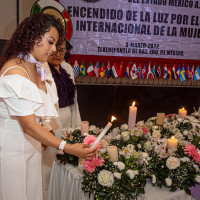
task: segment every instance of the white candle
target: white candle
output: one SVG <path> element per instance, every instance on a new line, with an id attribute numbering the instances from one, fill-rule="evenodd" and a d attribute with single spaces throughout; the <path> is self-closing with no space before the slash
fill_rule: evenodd
<path id="1" fill-rule="evenodd" d="M 162 126 L 164 124 L 165 114 L 166 113 L 157 113 L 156 124 L 160 126 Z"/>
<path id="2" fill-rule="evenodd" d="M 112 121 L 116 119 L 116 118 L 112 116 L 112 118 L 110 123 L 109 121 L 108 123 L 105 128 L 104 128 L 100 134 L 96 139 L 90 148 L 91 150 L 93 148 L 99 143 L 106 133 L 110 128 L 112 126 L 112 122 L 111 124 Z"/>
<path id="3" fill-rule="evenodd" d="M 178 141 L 173 135 L 169 140 L 168 138 L 168 142 L 167 145 L 168 149 L 173 149 L 171 148 L 177 149 Z"/>
<path id="4" fill-rule="evenodd" d="M 107 149 L 107 153 L 110 157 L 110 160 L 113 162 L 117 162 L 118 160 L 118 151 L 117 146 L 108 146 Z"/>
<path id="5" fill-rule="evenodd" d="M 132 106 L 129 107 L 129 112 L 128 127 L 129 131 L 130 130 L 134 128 L 135 127 L 136 119 L 137 111 L 137 107 L 133 105 L 135 105 L 135 102 L 133 102 Z"/>
<path id="6" fill-rule="evenodd" d="M 81 135 L 85 134 L 83 133 L 88 133 L 89 127 L 89 122 L 87 121 L 82 121 L 81 124 Z"/>
<path id="7" fill-rule="evenodd" d="M 187 115 L 187 109 L 186 111 L 183 107 L 182 109 L 179 109 L 178 112 L 178 117 L 181 118 L 185 118 Z"/>

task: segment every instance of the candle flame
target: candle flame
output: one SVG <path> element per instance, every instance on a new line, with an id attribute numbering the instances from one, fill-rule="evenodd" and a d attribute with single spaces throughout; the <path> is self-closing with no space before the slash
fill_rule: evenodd
<path id="1" fill-rule="evenodd" d="M 112 115 L 111 122 L 112 122 L 117 119 L 113 116 Z"/>
<path id="2" fill-rule="evenodd" d="M 183 106 L 182 110 L 185 110 Z"/>
<path id="3" fill-rule="evenodd" d="M 132 104 L 133 108 L 135 105 L 135 100 Z"/>
<path id="4" fill-rule="evenodd" d="M 172 135 L 172 140 L 175 139 L 174 135 L 173 137 Z"/>

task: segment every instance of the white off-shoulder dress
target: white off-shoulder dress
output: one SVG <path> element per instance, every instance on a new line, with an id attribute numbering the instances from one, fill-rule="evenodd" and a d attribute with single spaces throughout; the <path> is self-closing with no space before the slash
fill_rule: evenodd
<path id="1" fill-rule="evenodd" d="M 46 84 L 47 93 L 37 87 L 33 82 L 26 78 L 19 75 L 10 75 L 4 76 L 5 72 L 0 78 L 0 200 L 43 200 L 42 187 L 41 164 L 41 143 L 25 133 L 24 132 L 16 116 L 25 116 L 35 114 L 36 122 L 40 123 L 42 118 L 49 122 L 51 117 L 57 117 L 57 112 L 54 106 L 58 99 L 48 83 L 44 83 Z"/>

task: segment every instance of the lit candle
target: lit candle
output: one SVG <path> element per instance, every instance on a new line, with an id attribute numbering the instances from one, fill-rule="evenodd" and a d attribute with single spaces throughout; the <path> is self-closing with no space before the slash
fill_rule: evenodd
<path id="1" fill-rule="evenodd" d="M 187 110 L 184 109 L 184 106 L 183 108 L 178 110 L 178 117 L 181 118 L 185 118 L 187 115 Z"/>
<path id="2" fill-rule="evenodd" d="M 89 122 L 87 121 L 82 121 L 81 124 L 81 135 L 85 134 L 83 133 L 88 133 L 89 127 Z"/>
<path id="3" fill-rule="evenodd" d="M 134 128 L 135 127 L 136 119 L 137 111 L 137 107 L 135 105 L 135 100 L 132 105 L 132 106 L 129 107 L 129 112 L 128 127 L 129 131 L 130 130 Z"/>
<path id="4" fill-rule="evenodd" d="M 112 123 L 115 119 L 116 121 L 116 119 L 113 115 L 110 123 L 109 121 L 108 124 L 106 126 L 99 135 L 94 142 L 90 148 L 90 149 L 95 147 L 101 140 L 106 133 L 110 128 L 112 125 L 111 121 Z"/>
<path id="5" fill-rule="evenodd" d="M 117 162 L 118 160 L 118 151 L 117 146 L 108 146 L 107 149 L 107 153 L 110 157 L 110 160 L 113 162 Z"/>
<path id="6" fill-rule="evenodd" d="M 173 149 L 171 148 L 177 149 L 178 141 L 173 135 L 169 140 L 168 138 L 168 142 L 167 145 L 168 149 Z"/>
<path id="7" fill-rule="evenodd" d="M 164 124 L 165 114 L 166 113 L 157 113 L 156 123 L 158 126 L 162 126 Z"/>

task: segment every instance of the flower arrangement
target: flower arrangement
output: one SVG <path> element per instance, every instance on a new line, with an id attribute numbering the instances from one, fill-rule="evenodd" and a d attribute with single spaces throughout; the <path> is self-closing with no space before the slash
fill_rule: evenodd
<path id="1" fill-rule="evenodd" d="M 99 153 L 94 159 L 92 164 L 93 168 L 86 163 L 83 169 L 83 175 L 82 190 L 94 195 L 94 199 L 139 199 L 144 194 L 146 181 L 151 181 L 152 184 L 160 187 L 164 186 L 170 188 L 170 191 L 175 191 L 179 188 L 185 190 L 186 194 L 191 194 L 190 189 L 189 188 L 200 182 L 200 112 L 195 111 L 195 112 L 183 119 L 174 114 L 172 114 L 165 116 L 163 127 L 156 125 L 156 117 L 152 117 L 145 122 L 141 121 L 137 123 L 135 128 L 129 131 L 127 124 L 122 124 L 120 128 L 116 127 L 101 139 L 102 147 Z M 117 146 L 119 151 L 119 161 L 115 162 L 112 162 L 109 155 L 107 154 L 106 149 L 110 145 Z M 177 148 L 169 148 L 169 140 L 173 135 L 177 140 Z M 73 142 L 79 142 L 77 137 L 73 138 Z M 90 134 L 95 134 L 92 130 Z M 95 130 L 95 126 L 93 126 L 93 130 Z"/>

